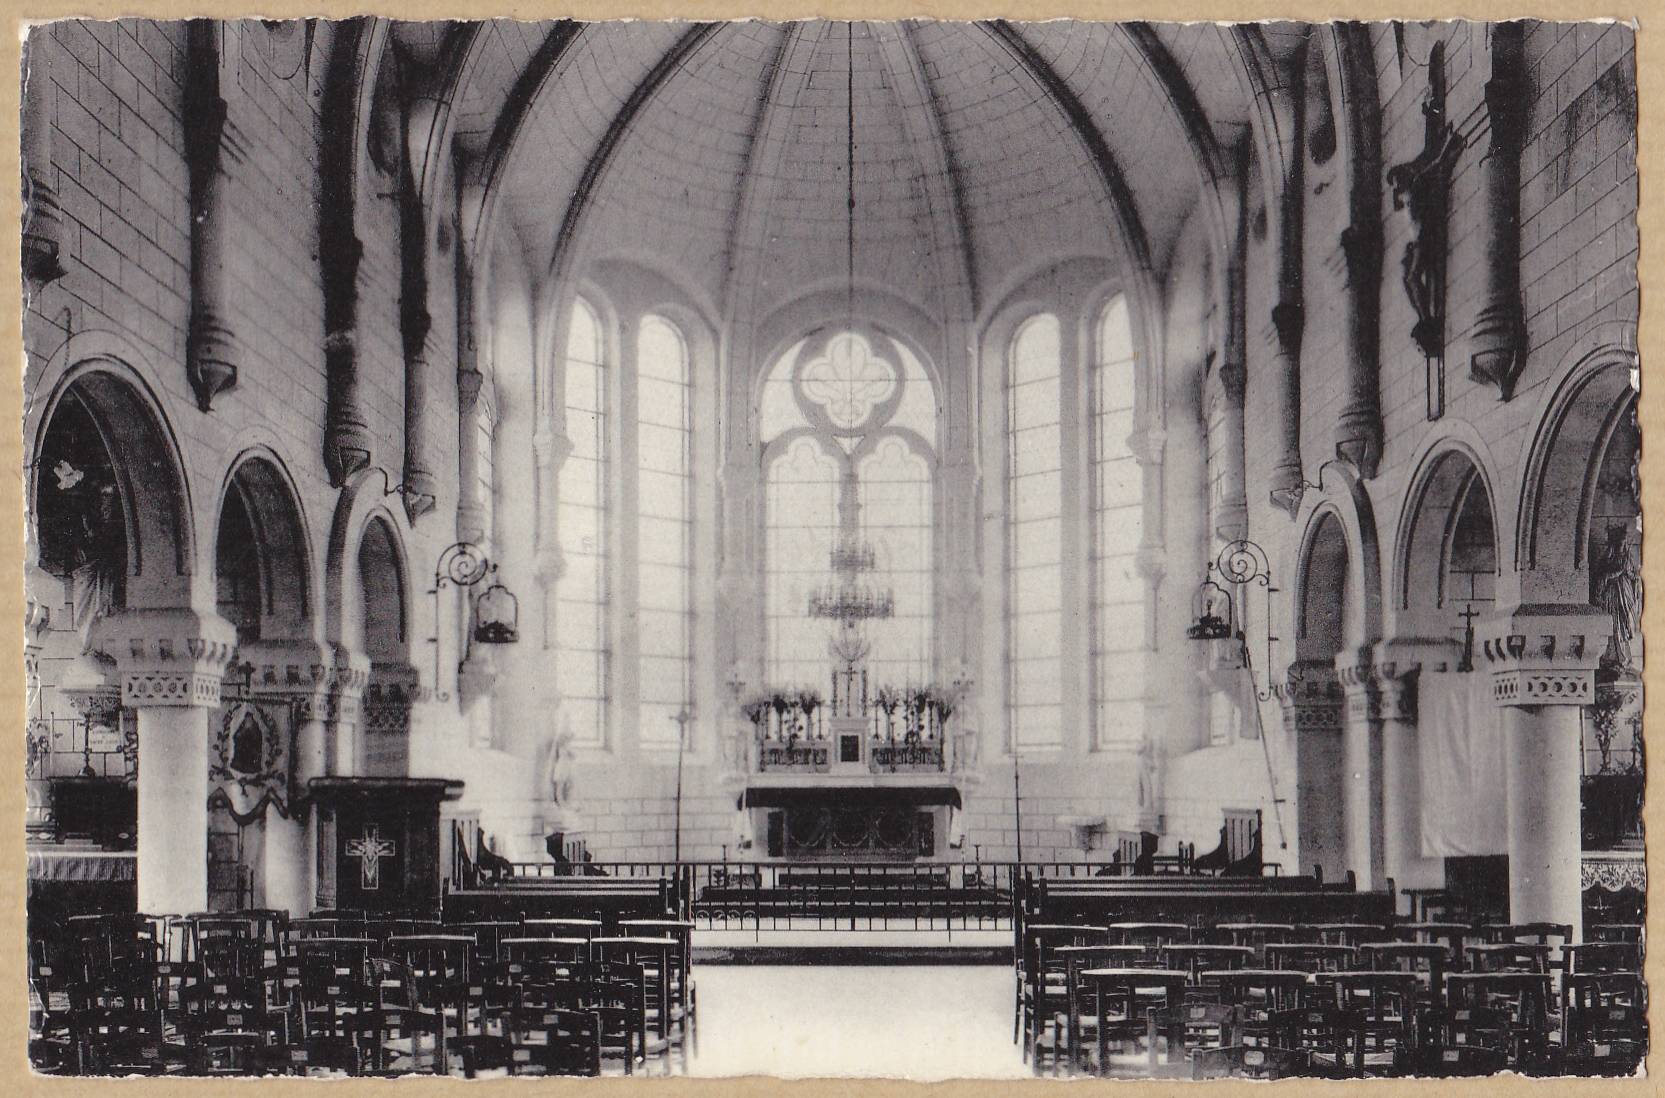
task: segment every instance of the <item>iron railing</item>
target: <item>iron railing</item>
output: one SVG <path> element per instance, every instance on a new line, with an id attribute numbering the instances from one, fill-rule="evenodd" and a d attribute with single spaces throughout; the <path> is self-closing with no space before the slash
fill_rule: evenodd
<path id="1" fill-rule="evenodd" d="M 681 879 L 686 882 L 691 916 L 698 928 L 710 930 L 1011 930 L 1015 882 L 1022 878 L 1051 881 L 1132 875 L 1128 863 L 940 861 L 894 862 L 746 862 L 730 860 L 684 862 L 624 861 L 558 865 L 550 861 L 512 863 L 515 882 L 588 876 L 609 879 Z"/>

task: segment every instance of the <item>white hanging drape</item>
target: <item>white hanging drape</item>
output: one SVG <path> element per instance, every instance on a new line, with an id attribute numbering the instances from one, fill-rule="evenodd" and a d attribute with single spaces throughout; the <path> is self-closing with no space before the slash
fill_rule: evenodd
<path id="1" fill-rule="evenodd" d="M 1427 857 L 1475 856 L 1506 853 L 1506 792 L 1500 711 L 1490 697 L 1490 677 L 1468 673 L 1435 673 L 1424 670 L 1418 685 L 1418 747 L 1421 784 L 1421 853 Z"/>

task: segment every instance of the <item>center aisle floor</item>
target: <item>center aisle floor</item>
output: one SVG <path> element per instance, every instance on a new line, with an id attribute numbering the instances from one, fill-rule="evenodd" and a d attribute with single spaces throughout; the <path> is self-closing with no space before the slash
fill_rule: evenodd
<path id="1" fill-rule="evenodd" d="M 693 1076 L 774 1075 L 784 1077 L 847 1076 L 903 1077 L 921 1080 L 961 1078 L 1022 1078 L 1031 1076 L 1012 1037 L 1013 977 L 1010 966 L 750 966 L 703 965 L 694 968 L 699 1014 L 699 1046 L 688 1067 Z"/>

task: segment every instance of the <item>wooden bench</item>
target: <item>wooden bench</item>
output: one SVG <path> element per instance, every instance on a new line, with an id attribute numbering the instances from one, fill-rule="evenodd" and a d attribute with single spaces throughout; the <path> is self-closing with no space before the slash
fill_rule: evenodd
<path id="1" fill-rule="evenodd" d="M 447 922 L 479 921 L 505 917 L 530 918 L 592 917 L 612 922 L 625 918 L 683 918 L 687 912 L 686 894 L 671 878 L 611 879 L 588 877 L 584 878 L 511 878 L 496 886 L 450 891 L 444 897 L 444 917 Z"/>

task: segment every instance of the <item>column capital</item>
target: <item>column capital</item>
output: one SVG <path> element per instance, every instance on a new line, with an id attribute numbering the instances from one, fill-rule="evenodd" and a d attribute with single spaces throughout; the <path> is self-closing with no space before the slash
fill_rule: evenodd
<path id="1" fill-rule="evenodd" d="M 356 720 L 358 698 L 368 678 L 368 660 L 343 648 L 306 639 L 256 641 L 240 649 L 240 658 L 253 666 L 251 686 L 255 693 L 284 697 L 294 702 L 298 720 Z"/>
<path id="2" fill-rule="evenodd" d="M 1378 721 L 1382 719 L 1381 691 L 1378 682 L 1373 646 L 1364 646 L 1344 651 L 1336 657 L 1336 675 L 1346 699 L 1348 718 L 1357 720 Z"/>
<path id="3" fill-rule="evenodd" d="M 419 671 L 411 664 L 379 664 L 372 668 L 364 693 L 362 707 L 365 731 L 372 733 L 409 733 L 412 704 L 428 700 L 429 691 L 421 685 Z"/>
<path id="4" fill-rule="evenodd" d="M 237 651 L 236 627 L 216 613 L 185 609 L 127 610 L 104 618 L 95 625 L 96 646 L 114 658 L 120 675 L 122 704 L 136 708 L 155 706 L 188 707 L 214 707 L 220 703 L 221 680 Z"/>
<path id="5" fill-rule="evenodd" d="M 1494 701 L 1501 706 L 1586 705 L 1594 700 L 1594 674 L 1611 630 L 1611 615 L 1587 604 L 1521 604 L 1477 622 L 1476 641 L 1492 671 Z"/>
<path id="6" fill-rule="evenodd" d="M 1296 734 L 1338 732 L 1342 726 L 1344 699 L 1343 689 L 1333 663 L 1317 660 L 1300 660 L 1290 665 L 1282 682 L 1276 683 L 1273 688 L 1283 707 L 1286 730 Z"/>
<path id="7" fill-rule="evenodd" d="M 1418 687 L 1421 670 L 1445 671 L 1455 667 L 1461 657 L 1461 647 L 1453 637 L 1393 637 L 1377 643 L 1372 653 L 1374 685 L 1379 697 L 1379 719 L 1414 725 L 1418 718 Z"/>

